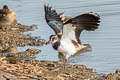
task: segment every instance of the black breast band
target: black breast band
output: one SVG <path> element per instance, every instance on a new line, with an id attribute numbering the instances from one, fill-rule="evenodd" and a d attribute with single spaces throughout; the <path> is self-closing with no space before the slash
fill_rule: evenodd
<path id="1" fill-rule="evenodd" d="M 53 47 L 56 51 L 60 45 L 60 42 L 56 42 L 57 43 L 54 43 Z"/>

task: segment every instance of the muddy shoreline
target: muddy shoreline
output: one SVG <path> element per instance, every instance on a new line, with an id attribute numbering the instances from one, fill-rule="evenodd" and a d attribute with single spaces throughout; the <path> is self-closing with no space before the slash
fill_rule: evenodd
<path id="1" fill-rule="evenodd" d="M 20 52 L 18 51 L 17 47 L 32 46 L 41 46 L 45 44 L 45 40 L 40 38 L 39 36 L 33 36 L 26 34 L 22 33 L 28 31 L 35 31 L 33 30 L 38 28 L 35 25 L 29 26 L 24 25 L 17 23 L 13 25 L 8 29 L 0 29 L 0 67 L 0 80 L 119 80 L 120 78 L 120 70 L 116 70 L 116 71 L 117 72 L 104 75 L 105 74 L 100 75 L 94 71 L 96 69 L 92 68 L 89 68 L 83 65 L 74 65 L 68 64 L 68 65 L 65 70 L 63 66 L 63 62 L 59 61 L 41 61 L 35 60 L 35 55 L 41 51 L 42 50 L 34 49 L 27 49 L 26 51 Z"/>

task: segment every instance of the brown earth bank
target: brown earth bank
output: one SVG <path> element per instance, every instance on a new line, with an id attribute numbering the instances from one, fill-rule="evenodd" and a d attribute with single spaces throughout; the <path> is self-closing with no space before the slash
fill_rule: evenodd
<path id="1" fill-rule="evenodd" d="M 31 46 L 39 46 L 44 44 L 45 42 L 45 40 L 40 39 L 40 37 L 39 36 L 35 36 L 33 37 L 28 34 L 23 34 L 23 32 L 29 31 L 33 30 L 37 28 L 35 25 L 30 26 L 22 25 L 18 23 L 12 25 L 10 25 L 12 26 L 8 28 L 10 29 L 3 29 L 4 27 L 1 29 L 0 30 L 0 52 L 14 51 L 14 49 L 16 53 L 16 50 L 17 52 L 16 47 L 20 46 L 18 47 Z"/>
<path id="2" fill-rule="evenodd" d="M 11 27 L 7 28 L 2 27 L 0 30 L 0 80 L 120 80 L 120 70 L 116 70 L 116 72 L 105 75 L 100 75 L 97 73 L 93 71 L 96 69 L 90 68 L 85 67 L 87 66 L 81 65 L 74 65 L 68 64 L 65 69 L 63 65 L 63 62 L 57 61 L 41 61 L 35 60 L 35 55 L 41 51 L 37 49 L 27 49 L 26 51 L 20 52 L 18 51 L 17 47 L 31 46 L 40 46 L 44 44 L 45 44 L 45 40 L 39 38 L 41 37 L 37 36 L 33 37 L 31 35 L 23 34 L 23 32 L 30 31 L 36 29 L 36 26 L 34 25 L 30 26 L 22 25 L 18 23 L 11 25 Z"/>
<path id="3" fill-rule="evenodd" d="M 99 75 L 95 72 L 92 71 L 95 69 L 90 68 L 85 67 L 87 66 L 81 65 L 72 65 L 68 64 L 64 70 L 63 64 L 62 62 L 56 61 L 41 61 L 33 60 L 25 62 L 18 60 L 18 58 L 14 56 L 15 57 L 11 56 L 13 57 L 0 57 L 0 80 L 120 80 L 120 70 L 118 70 L 114 73 L 111 73 L 107 75 Z M 28 53 L 31 54 L 31 53 L 32 52 Z"/>

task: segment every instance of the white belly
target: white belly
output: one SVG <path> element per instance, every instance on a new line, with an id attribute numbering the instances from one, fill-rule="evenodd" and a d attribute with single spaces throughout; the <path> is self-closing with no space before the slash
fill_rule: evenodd
<path id="1" fill-rule="evenodd" d="M 58 51 L 64 54 L 64 57 L 65 55 L 67 60 L 68 58 L 69 57 L 77 52 L 77 51 L 74 45 L 71 41 L 72 40 L 64 40 L 66 39 L 62 40 L 61 39 L 60 43 L 61 41 L 60 46 L 58 49 Z"/>
<path id="2" fill-rule="evenodd" d="M 76 41 L 77 42 L 75 35 L 75 27 L 72 27 L 72 24 L 66 24 L 65 26 L 64 24 L 63 30 L 63 34 L 60 41 L 60 48 L 59 46 L 58 51 L 64 54 L 64 57 L 65 55 L 67 60 L 68 58 L 69 57 L 77 52 L 77 48 L 76 50 L 74 43 L 73 45 L 72 40 Z"/>

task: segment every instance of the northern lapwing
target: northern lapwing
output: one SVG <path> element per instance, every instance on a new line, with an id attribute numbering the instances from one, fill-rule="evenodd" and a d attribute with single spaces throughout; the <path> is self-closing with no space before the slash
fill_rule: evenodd
<path id="1" fill-rule="evenodd" d="M 88 31 L 93 31 L 97 29 L 100 24 L 100 17 L 97 13 L 91 12 L 80 15 L 77 16 L 72 18 L 70 17 L 66 17 L 62 14 L 58 14 L 55 9 L 52 9 L 52 7 L 48 5 L 44 5 L 45 14 L 45 18 L 48 25 L 54 30 L 55 34 L 56 35 L 51 35 L 49 39 L 48 43 L 50 42 L 53 48 L 64 55 L 65 57 L 65 65 L 66 63 L 66 62 L 71 55 L 73 55 L 86 47 L 87 46 L 85 46 L 81 43 L 80 36 L 81 32 L 85 30 Z M 67 21 L 64 21 L 65 20 Z"/>

